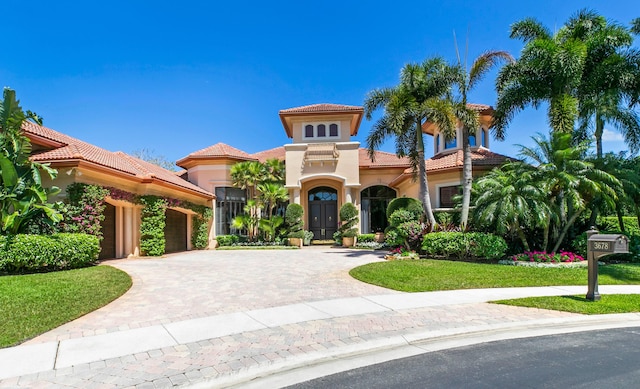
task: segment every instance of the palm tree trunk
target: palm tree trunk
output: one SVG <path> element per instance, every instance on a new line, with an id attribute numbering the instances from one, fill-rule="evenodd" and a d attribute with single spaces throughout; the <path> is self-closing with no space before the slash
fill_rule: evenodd
<path id="1" fill-rule="evenodd" d="M 579 216 L 582 212 L 582 209 L 578 211 L 570 217 L 568 222 L 567 222 L 563 228 L 557 241 L 552 251 L 552 253 L 557 251 L 559 248 L 566 234 L 571 226 Z"/>
<path id="2" fill-rule="evenodd" d="M 543 251 L 546 251 L 548 247 L 549 241 L 549 234 L 551 221 L 551 217 L 547 215 L 546 224 L 544 225 L 544 229 L 543 234 L 544 234 L 542 247 Z"/>
<path id="3" fill-rule="evenodd" d="M 620 230 L 623 234 L 625 231 L 625 227 L 623 218 L 623 214 L 622 209 L 619 202 L 617 202 L 616 205 L 616 212 Z"/>
<path id="4" fill-rule="evenodd" d="M 418 169 L 420 190 L 419 195 L 424 207 L 429 224 L 428 228 L 430 233 L 434 229 L 436 222 L 431 205 L 426 168 L 423 137 L 421 121 L 417 119 L 416 124 L 416 149 L 419 160 Z"/>
<path id="5" fill-rule="evenodd" d="M 521 240 L 523 244 L 524 249 L 526 252 L 530 252 L 530 247 L 526 238 L 526 236 L 524 233 L 524 232 L 518 223 L 516 226 L 517 231 L 518 235 Z"/>
<path id="6" fill-rule="evenodd" d="M 469 143 L 469 129 L 464 126 L 462 131 L 463 159 L 463 166 L 462 177 L 463 189 L 462 200 L 461 219 L 460 223 L 462 231 L 465 231 L 468 223 L 469 212 L 470 208 L 470 199 L 472 183 L 472 166 L 471 147 Z"/>
<path id="7" fill-rule="evenodd" d="M 596 112 L 595 119 L 596 129 L 595 127 L 594 136 L 596 140 L 596 157 L 597 161 L 601 161 L 603 156 L 602 139 L 604 127 L 604 122 L 599 112 Z"/>

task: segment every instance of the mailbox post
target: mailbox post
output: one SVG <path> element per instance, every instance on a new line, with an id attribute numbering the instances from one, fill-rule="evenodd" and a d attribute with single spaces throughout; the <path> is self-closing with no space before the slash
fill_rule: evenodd
<path id="1" fill-rule="evenodd" d="M 617 253 L 628 253 L 628 237 L 618 234 L 599 234 L 593 226 L 587 233 L 587 249 L 588 271 L 588 291 L 585 299 L 592 301 L 597 301 L 601 299 L 598 289 L 598 259 L 604 256 Z"/>

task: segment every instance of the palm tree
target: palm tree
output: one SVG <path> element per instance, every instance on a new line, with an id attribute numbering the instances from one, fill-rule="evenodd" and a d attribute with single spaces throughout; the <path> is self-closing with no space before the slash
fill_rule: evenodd
<path id="1" fill-rule="evenodd" d="M 502 61 L 510 62 L 514 61 L 513 57 L 505 51 L 489 51 L 482 54 L 475 59 L 470 69 L 463 68 L 458 55 L 457 78 L 456 83 L 458 87 L 460 97 L 460 101 L 455 107 L 456 116 L 461 123 L 462 129 L 463 171 L 462 176 L 463 190 L 462 199 L 461 218 L 460 223 L 463 231 L 465 230 L 468 222 L 472 182 L 472 171 L 471 148 L 469 141 L 470 131 L 476 131 L 480 126 L 480 120 L 478 112 L 467 105 L 467 96 L 471 91 L 492 68 Z"/>
<path id="2" fill-rule="evenodd" d="M 442 58 L 436 57 L 425 60 L 422 64 L 408 64 L 401 70 L 400 83 L 397 87 L 376 89 L 368 93 L 364 103 L 365 116 L 369 121 L 376 110 L 384 107 L 384 114 L 373 126 L 367 138 L 367 143 L 370 159 L 375 160 L 375 151 L 388 137 L 395 137 L 396 153 L 399 157 L 409 157 L 414 172 L 418 174 L 420 191 L 419 196 L 424 208 L 431 229 L 435 226 L 436 221 L 432 210 L 427 181 L 422 124 L 429 120 L 440 128 L 446 138 L 452 138 L 455 133 L 455 119 L 452 102 L 448 99 L 452 83 L 455 79 L 455 71 Z"/>
<path id="3" fill-rule="evenodd" d="M 521 241 L 525 251 L 531 251 L 527 236 L 526 231 L 532 231 L 536 228 L 548 226 L 552 210 L 546 202 L 547 194 L 543 186 L 539 185 L 535 178 L 536 170 L 530 165 L 520 162 L 511 162 L 493 170 L 479 179 L 474 186 L 474 193 L 478 193 L 475 205 L 474 220 L 481 224 L 492 226 L 498 234 L 515 233 Z"/>
<path id="4" fill-rule="evenodd" d="M 496 83 L 498 95 L 493 121 L 494 136 L 503 141 L 507 126 L 516 113 L 530 105 L 537 109 L 542 103 L 548 103 L 548 120 L 553 131 L 572 133 L 578 113 L 578 102 L 576 91 L 581 82 L 587 55 L 586 44 L 580 40 L 570 39 L 564 40 L 561 34 L 552 35 L 548 29 L 533 19 L 528 18 L 512 24 L 510 37 L 523 40 L 525 45 L 518 60 L 505 66 L 500 70 Z"/>
<path id="5" fill-rule="evenodd" d="M 258 184 L 257 189 L 259 193 L 259 197 L 261 201 L 265 206 L 268 211 L 267 217 L 273 217 L 273 211 L 280 201 L 281 202 L 288 200 L 288 190 L 281 184 L 274 183 L 270 182 L 267 182 Z"/>
<path id="6" fill-rule="evenodd" d="M 265 169 L 264 180 L 270 182 L 284 184 L 285 180 L 285 162 L 276 158 L 272 158 L 266 160 L 263 165 Z"/>
<path id="7" fill-rule="evenodd" d="M 605 123 L 612 125 L 621 132 L 632 153 L 636 153 L 640 148 L 640 121 L 631 103 L 633 98 L 637 81 L 640 76 L 640 69 L 637 62 L 639 51 L 629 48 L 633 42 L 631 29 L 608 21 L 593 11 L 581 10 L 567 22 L 566 28 L 562 30 L 563 39 L 585 41 L 587 53 L 582 78 L 577 93 L 579 100 L 579 134 L 582 139 L 586 138 L 589 129 L 593 130 L 596 142 L 596 156 L 598 160 L 603 159 L 602 139 Z"/>
<path id="8" fill-rule="evenodd" d="M 569 229 L 593 199 L 598 197 L 615 201 L 620 187 L 620 182 L 614 176 L 599 169 L 595 168 L 594 164 L 586 160 L 586 154 L 590 146 L 589 141 L 583 141 L 573 147 L 572 133 L 552 132 L 550 140 L 539 134 L 533 138 L 536 147 L 532 148 L 521 146 L 520 155 L 533 161 L 536 165 L 536 172 L 534 180 L 547 191 L 551 209 L 558 218 L 557 230 L 553 232 L 555 243 L 551 252 L 557 251 L 562 243 Z"/>

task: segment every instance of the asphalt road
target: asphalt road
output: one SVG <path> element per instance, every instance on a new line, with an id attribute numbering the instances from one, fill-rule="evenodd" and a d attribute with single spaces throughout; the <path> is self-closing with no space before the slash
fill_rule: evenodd
<path id="1" fill-rule="evenodd" d="M 290 387 L 295 389 L 311 388 L 483 388 L 640 388 L 640 327 L 585 332 L 494 342 L 424 354 L 370 366 L 312 380 Z"/>

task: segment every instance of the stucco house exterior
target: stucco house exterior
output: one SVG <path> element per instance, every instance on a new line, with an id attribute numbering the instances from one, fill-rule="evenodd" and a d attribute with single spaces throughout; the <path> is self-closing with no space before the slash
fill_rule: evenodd
<path id="1" fill-rule="evenodd" d="M 153 195 L 186 201 L 214 209 L 209 238 L 213 245 L 217 235 L 234 233 L 231 221 L 242 212 L 247 200 L 245 191 L 233 187 L 230 172 L 235 163 L 243 161 L 265 161 L 271 158 L 284 160 L 286 168 L 286 184 L 290 202 L 300 204 L 305 211 L 305 229 L 312 231 L 316 240 L 330 240 L 338 227 L 338 211 L 345 202 L 352 202 L 360 212 L 360 233 L 381 231 L 387 224 L 385 213 L 387 204 L 395 197 L 418 197 L 418 184 L 412 173 L 409 160 L 386 152 L 377 152 L 373 161 L 353 138 L 358 132 L 363 116 L 363 107 L 335 104 L 316 104 L 281 110 L 279 114 L 285 133 L 292 142 L 282 146 L 252 154 L 222 143 L 218 143 L 194 152 L 175 163 L 184 170 L 175 173 L 121 152 L 112 152 L 31 122 L 25 122 L 23 129 L 33 146 L 31 160 L 49 164 L 59 172 L 54 182 L 45 182 L 45 186 L 56 185 L 63 191 L 50 201 L 63 200 L 66 196 L 65 190 L 70 183 L 78 182 L 116 188 L 137 195 Z M 422 130 L 434 138 L 433 156 L 426 161 L 431 200 L 435 210 L 452 208 L 452 196 L 458 193 L 461 181 L 462 159 L 460 128 L 454 141 L 445 142 L 438 129 L 429 123 L 425 123 Z M 107 196 L 101 258 L 120 258 L 140 255 L 140 236 L 141 206 Z M 479 112 L 482 125 L 471 138 L 474 175 L 480 175 L 509 158 L 489 151 L 489 130 L 492 108 L 485 105 L 469 105 Z M 192 249 L 190 239 L 194 212 L 189 209 L 174 207 L 167 210 L 165 234 L 167 253 Z"/>
<path id="2" fill-rule="evenodd" d="M 384 229 L 386 225 L 385 207 L 391 199 L 402 196 L 418 197 L 419 189 L 408 160 L 386 152 L 377 152 L 373 161 L 369 159 L 366 149 L 361 148 L 359 142 L 351 140 L 358 132 L 363 116 L 363 107 L 335 104 L 317 104 L 281 110 L 279 114 L 285 132 L 291 143 L 273 149 L 251 154 L 222 143 L 196 151 L 177 161 L 177 165 L 186 170 L 184 177 L 197 186 L 216 195 L 213 227 L 211 236 L 232 233 L 231 220 L 241 212 L 246 200 L 244 191 L 232 187 L 230 170 L 235 162 L 254 160 L 263 162 L 269 158 L 277 158 L 286 162 L 286 186 L 291 202 L 302 205 L 305 212 L 305 228 L 313 232 L 315 239 L 330 240 L 338 225 L 338 210 L 345 202 L 353 202 L 360 211 L 360 233 L 368 233 Z M 459 127 L 456 139 L 445 143 L 437 128 L 426 122 L 422 131 L 434 137 L 433 157 L 426 161 L 431 199 L 435 209 L 452 208 L 452 196 L 458 193 L 461 182 L 462 163 L 461 132 Z M 471 138 L 474 175 L 479 175 L 503 163 L 508 157 L 489 151 L 489 128 L 492 110 L 491 106 L 475 104 L 470 106 L 479 112 L 482 125 Z"/>
<path id="3" fill-rule="evenodd" d="M 63 200 L 66 196 L 66 188 L 72 183 L 77 182 L 116 188 L 137 195 L 153 195 L 187 201 L 196 204 L 211 207 L 213 198 L 213 194 L 181 178 L 175 173 L 121 152 L 111 152 L 48 128 L 26 121 L 23 126 L 24 134 L 30 139 L 32 146 L 31 159 L 43 163 L 48 163 L 59 172 L 54 182 L 49 182 L 48 177 L 43 176 L 44 186 L 56 185 L 61 189 L 60 194 L 48 200 L 53 202 Z M 100 258 L 121 258 L 140 255 L 140 214 L 141 206 L 122 200 L 106 197 L 105 219 L 102 225 L 103 241 L 102 239 Z M 165 229 L 166 251 L 171 252 L 191 250 L 192 210 L 176 207 L 166 210 L 167 225 Z"/>

